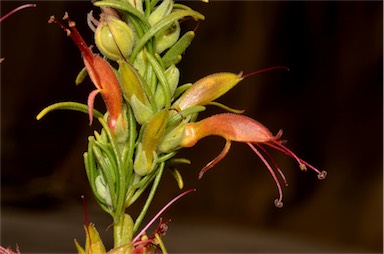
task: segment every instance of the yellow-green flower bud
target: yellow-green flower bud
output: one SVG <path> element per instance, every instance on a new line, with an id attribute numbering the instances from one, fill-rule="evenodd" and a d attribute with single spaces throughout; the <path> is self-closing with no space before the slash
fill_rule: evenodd
<path id="1" fill-rule="evenodd" d="M 155 37 L 156 41 L 156 51 L 159 55 L 160 54 L 165 50 L 171 47 L 178 41 L 180 34 L 180 26 L 178 22 L 175 22 L 174 24 L 169 27 L 166 28 L 161 30 L 157 33 Z"/>
<path id="2" fill-rule="evenodd" d="M 123 60 L 118 60 L 119 68 L 121 75 L 121 86 L 123 93 L 124 98 L 128 101 L 134 113 L 135 117 L 139 124 L 142 124 L 146 122 L 152 117 L 153 113 L 148 100 L 144 91 L 144 85 L 139 73 L 129 64 Z"/>
<path id="3" fill-rule="evenodd" d="M 81 247 L 79 243 L 75 239 L 75 245 L 79 254 L 93 253 L 98 254 L 102 254 L 106 253 L 106 249 L 94 224 L 91 223 L 87 225 L 84 225 L 85 232 L 86 234 L 85 249 Z"/>
<path id="4" fill-rule="evenodd" d="M 172 96 L 173 95 L 178 85 L 180 76 L 180 72 L 178 68 L 174 65 L 171 65 L 164 73 L 169 85 L 169 89 Z M 164 92 L 161 86 L 159 85 L 156 90 L 155 97 L 156 103 L 159 108 L 163 108 L 165 104 Z"/>
<path id="5" fill-rule="evenodd" d="M 136 153 L 134 164 L 134 170 L 137 175 L 144 176 L 150 173 L 155 165 L 157 160 L 157 153 L 158 147 L 164 136 L 165 128 L 168 122 L 169 112 L 167 108 L 156 113 L 148 123 L 144 131 L 141 144 L 139 143 Z"/>
<path id="6" fill-rule="evenodd" d="M 179 148 L 179 145 L 182 140 L 183 137 L 185 132 L 185 123 L 182 123 L 173 129 L 165 135 L 159 146 L 158 150 L 163 153 L 168 153 L 173 151 Z"/>
<path id="7" fill-rule="evenodd" d="M 112 15 L 101 14 L 100 22 L 96 30 L 95 35 L 95 41 L 98 48 L 102 54 L 109 58 L 113 60 L 124 59 L 128 59 L 132 51 L 134 43 L 134 34 L 131 28 L 124 22 L 116 17 Z"/>
<path id="8" fill-rule="evenodd" d="M 144 14 L 143 5 L 143 4 L 142 0 L 128 0 L 129 3 L 136 9 L 141 13 Z"/>
<path id="9" fill-rule="evenodd" d="M 97 192 L 100 196 L 102 198 L 103 198 L 107 205 L 111 207 L 112 205 L 112 203 L 110 191 L 107 185 L 106 184 L 104 179 L 102 175 L 98 175 L 95 179 L 95 184 Z"/>
<path id="10" fill-rule="evenodd" d="M 225 72 L 208 75 L 194 83 L 194 85 L 184 92 L 180 98 L 173 105 L 178 107 L 182 110 L 194 106 L 206 105 L 211 102 L 218 98 L 227 92 L 242 80 L 243 78 L 242 74 L 237 74 Z"/>
<path id="11" fill-rule="evenodd" d="M 124 144 L 128 138 L 129 136 L 128 122 L 127 115 L 127 111 L 126 106 L 123 105 L 123 114 L 120 115 L 117 120 L 116 123 L 115 129 L 113 133 L 117 143 L 120 144 Z"/>
<path id="12" fill-rule="evenodd" d="M 163 1 L 150 15 L 148 19 L 149 23 L 152 25 L 156 24 L 158 22 L 170 14 L 173 8 L 173 0 L 163 0 Z"/>

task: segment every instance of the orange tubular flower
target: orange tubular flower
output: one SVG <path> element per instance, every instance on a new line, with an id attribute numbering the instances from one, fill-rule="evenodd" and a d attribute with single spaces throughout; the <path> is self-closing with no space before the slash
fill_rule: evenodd
<path id="1" fill-rule="evenodd" d="M 86 69 L 92 81 L 97 89 L 91 92 L 88 98 L 89 116 L 90 124 L 92 124 L 94 102 L 95 96 L 99 93 L 101 93 L 109 114 L 109 119 L 108 123 L 110 128 L 114 131 L 119 117 L 122 113 L 122 92 L 117 78 L 108 62 L 98 55 L 93 53 L 84 40 L 76 28 L 74 22 L 70 20 L 66 12 L 63 20 L 68 20 L 68 28 L 64 25 L 53 16 L 52 15 L 48 23 L 56 23 L 66 31 L 68 36 L 70 36 L 76 44 L 80 50 L 83 58 Z"/>
<path id="2" fill-rule="evenodd" d="M 256 153 L 266 166 L 272 175 L 279 192 L 279 199 L 274 200 L 277 207 L 283 207 L 282 198 L 283 196 L 280 184 L 275 172 L 269 163 L 262 154 L 256 147 L 265 153 L 281 176 L 286 184 L 285 177 L 271 156 L 262 146 L 264 144 L 282 152 L 295 159 L 299 164 L 301 170 L 305 171 L 307 167 L 308 167 L 317 172 L 319 179 L 323 179 L 327 176 L 327 171 L 320 171 L 308 163 L 301 159 L 293 152 L 286 147 L 280 139 L 282 133 L 281 129 L 275 137 L 264 125 L 252 119 L 242 115 L 225 113 L 211 116 L 198 122 L 190 123 L 186 123 L 185 128 L 184 135 L 180 143 L 180 147 L 192 147 L 201 139 L 207 136 L 215 135 L 225 138 L 226 142 L 225 146 L 221 153 L 204 167 L 199 174 L 200 179 L 206 171 L 214 166 L 227 155 L 231 145 L 231 141 L 243 142 L 250 146 L 252 150 Z"/>

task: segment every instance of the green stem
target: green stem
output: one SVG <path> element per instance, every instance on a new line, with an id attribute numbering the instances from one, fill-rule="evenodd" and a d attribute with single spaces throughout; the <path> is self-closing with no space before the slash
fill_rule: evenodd
<path id="1" fill-rule="evenodd" d="M 117 222 L 114 223 L 114 248 L 117 248 L 130 243 L 132 241 L 133 233 L 133 221 L 131 217 L 127 214 L 122 214 L 120 218 Z"/>
<path id="2" fill-rule="evenodd" d="M 159 245 L 161 250 L 163 254 L 167 254 L 168 253 L 162 240 L 158 233 L 157 234 L 156 232 L 155 237 L 157 241 L 158 246 Z"/>

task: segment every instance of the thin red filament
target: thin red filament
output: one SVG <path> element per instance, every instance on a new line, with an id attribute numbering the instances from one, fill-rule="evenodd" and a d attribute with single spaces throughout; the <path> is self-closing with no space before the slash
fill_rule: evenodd
<path id="1" fill-rule="evenodd" d="M 34 4 L 25 4 L 23 5 L 22 5 L 14 9 L 2 17 L 0 18 L 0 22 L 1 22 L 13 14 L 23 9 L 31 7 L 35 7 L 38 5 Z"/>
<path id="2" fill-rule="evenodd" d="M 192 192 L 196 191 L 196 189 L 190 189 L 180 194 L 174 198 L 163 207 L 152 219 L 140 232 L 132 241 L 133 242 L 137 241 L 145 232 L 158 218 L 166 209 L 178 200 L 184 196 Z"/>
<path id="3" fill-rule="evenodd" d="M 284 69 L 288 71 L 289 71 L 289 68 L 285 66 L 275 66 L 267 68 L 260 70 L 256 71 L 243 75 L 242 74 L 242 78 L 246 78 L 260 73 L 272 70 L 279 69 Z"/>
<path id="4" fill-rule="evenodd" d="M 279 181 L 278 180 L 276 175 L 272 168 L 268 162 L 262 155 L 254 146 L 252 143 L 247 142 L 247 143 L 251 148 L 258 156 L 266 166 L 269 171 L 271 174 L 275 182 L 278 189 L 279 197 L 279 198 L 274 201 L 276 207 L 280 208 L 283 206 L 282 197 L 283 199 L 283 194 L 281 186 Z"/>

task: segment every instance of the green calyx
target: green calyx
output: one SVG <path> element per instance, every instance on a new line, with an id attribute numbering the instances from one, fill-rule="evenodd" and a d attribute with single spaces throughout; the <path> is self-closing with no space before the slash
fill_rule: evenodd
<path id="1" fill-rule="evenodd" d="M 111 59 L 115 61 L 121 59 L 128 59 L 132 51 L 135 39 L 134 34 L 131 28 L 124 22 L 116 17 L 112 15 L 106 14 L 101 14 L 101 19 L 100 23 L 97 28 L 95 34 L 95 41 L 98 48 L 102 54 Z"/>

